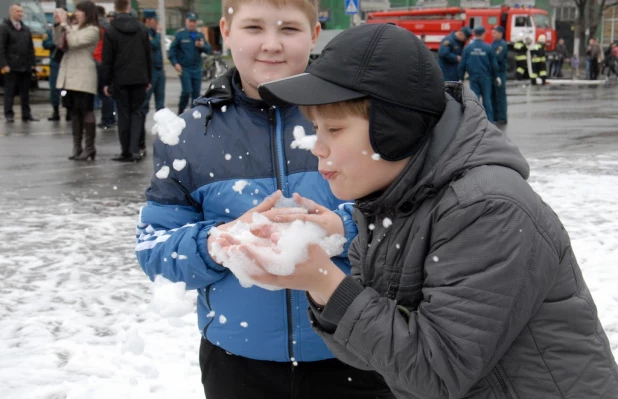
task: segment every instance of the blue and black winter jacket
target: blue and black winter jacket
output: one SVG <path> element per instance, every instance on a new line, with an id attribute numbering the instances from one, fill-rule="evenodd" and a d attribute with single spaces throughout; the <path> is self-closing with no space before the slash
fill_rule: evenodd
<path id="1" fill-rule="evenodd" d="M 140 265 L 152 280 L 159 274 L 174 282 L 184 281 L 187 288 L 198 290 L 198 323 L 203 336 L 209 341 L 236 355 L 254 359 L 284 362 L 288 361 L 316 361 L 334 357 L 321 340 L 312 330 L 307 315 L 308 304 L 304 292 L 287 290 L 269 291 L 257 287 L 243 288 L 232 272 L 211 260 L 207 248 L 208 232 L 213 226 L 236 219 L 280 188 L 287 198 L 295 192 L 335 211 L 343 219 L 348 243 L 358 234 L 351 216 L 351 205 L 345 205 L 333 196 L 327 183 L 317 170 L 317 159 L 307 150 L 291 149 L 294 127 L 301 124 L 308 133 L 312 128 L 297 107 L 272 108 L 260 101 L 248 98 L 241 90 L 237 72 L 232 70 L 215 82 L 206 95 L 195 101 L 196 107 L 182 115 L 187 125 L 180 137 L 179 145 L 169 146 L 158 140 L 154 143 L 154 158 L 155 172 L 165 165 L 170 167 L 169 177 L 161 179 L 154 176 L 146 193 L 147 205 L 142 208 L 138 225 L 136 251 Z M 239 178 L 250 182 L 240 194 L 231 188 Z M 347 258 L 340 257 L 333 259 L 347 274 L 350 270 Z M 186 166 L 178 172 L 173 167 L 173 161 L 186 159 Z M 226 322 L 220 323 L 219 315 L 225 316 Z M 194 110 L 202 115 L 194 119 Z M 347 246 L 341 256 L 347 256 Z"/>

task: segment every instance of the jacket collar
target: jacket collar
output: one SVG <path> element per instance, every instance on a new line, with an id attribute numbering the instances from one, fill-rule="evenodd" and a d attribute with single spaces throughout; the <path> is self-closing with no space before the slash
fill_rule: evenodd
<path id="1" fill-rule="evenodd" d="M 236 68 L 232 67 L 225 74 L 214 80 L 208 88 L 204 96 L 196 100 L 196 104 L 207 105 L 210 103 L 213 106 L 222 106 L 231 103 L 235 104 L 265 115 L 263 111 L 273 107 L 270 106 L 261 99 L 254 99 L 247 96 L 243 90 L 241 85 L 240 76 Z M 285 106 L 280 108 L 284 114 L 294 111 L 298 107 L 294 106 Z"/>

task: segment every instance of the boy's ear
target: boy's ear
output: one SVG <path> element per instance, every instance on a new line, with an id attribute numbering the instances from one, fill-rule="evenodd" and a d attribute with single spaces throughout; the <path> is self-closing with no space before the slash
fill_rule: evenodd
<path id="1" fill-rule="evenodd" d="M 229 48 L 228 41 L 229 36 L 230 32 L 230 27 L 228 23 L 225 18 L 226 17 L 222 17 L 219 22 L 220 30 L 223 39 L 226 47 Z"/>
<path id="2" fill-rule="evenodd" d="M 314 49 L 319 36 L 321 32 L 321 24 L 318 22 L 317 22 L 312 32 L 312 45 L 311 50 L 313 50 Z"/>

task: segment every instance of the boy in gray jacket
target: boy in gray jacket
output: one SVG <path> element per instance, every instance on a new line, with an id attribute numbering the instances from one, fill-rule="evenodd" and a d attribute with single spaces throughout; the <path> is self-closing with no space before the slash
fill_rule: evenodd
<path id="1" fill-rule="evenodd" d="M 474 93 L 459 83 L 444 84 L 440 70 L 424 44 L 409 31 L 390 25 L 364 25 L 347 30 L 332 40 L 305 74 L 261 85 L 260 96 L 272 105 L 300 104 L 317 129 L 317 141 L 312 151 L 318 158 L 320 171 L 337 197 L 355 201 L 354 219 L 360 232 L 348 251 L 353 275 L 345 277 L 318 245 L 309 247 L 309 259 L 298 265 L 291 276 L 276 276 L 265 273 L 253 278 L 265 284 L 308 291 L 312 324 L 337 357 L 352 366 L 379 371 L 398 398 L 618 398 L 618 370 L 591 295 L 582 277 L 566 231 L 557 216 L 528 185 L 529 166 L 515 145 L 488 120 Z M 261 264 L 260 251 L 246 244 L 238 247 Z M 282 215 L 274 219 L 283 222 L 314 217 Z M 321 209 L 298 197 L 313 212 Z"/>

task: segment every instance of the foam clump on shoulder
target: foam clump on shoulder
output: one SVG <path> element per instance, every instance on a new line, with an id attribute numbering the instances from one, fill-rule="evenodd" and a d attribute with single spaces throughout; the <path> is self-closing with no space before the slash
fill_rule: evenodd
<path id="1" fill-rule="evenodd" d="M 179 137 L 186 125 L 185 120 L 174 113 L 167 107 L 156 112 L 153 118 L 155 123 L 151 130 L 152 134 L 158 135 L 163 143 L 170 145 L 177 145 L 179 142 Z"/>
<path id="2" fill-rule="evenodd" d="M 291 223 L 274 223 L 260 213 L 253 213 L 251 223 L 238 222 L 226 232 L 242 244 L 251 245 L 258 253 L 261 259 L 262 266 L 271 274 L 285 276 L 293 273 L 297 264 L 304 262 L 308 257 L 308 245 L 313 244 L 319 244 L 330 257 L 341 254 L 346 240 L 343 235 L 335 235 L 327 236 L 327 232 L 315 223 L 298 220 Z M 238 245 L 232 245 L 227 251 L 215 242 L 211 250 L 213 257 L 218 260 L 236 276 L 242 286 L 248 288 L 255 285 L 268 290 L 279 290 L 281 288 L 258 283 L 250 277 L 265 273 L 243 252 L 238 249 Z M 308 210 L 298 204 L 291 198 L 282 198 L 275 207 L 280 209 L 285 214 L 307 214 Z M 212 228 L 209 233 L 217 237 L 224 232 L 216 228 Z M 269 233 L 265 239 L 263 234 L 253 234 L 260 231 Z"/>

